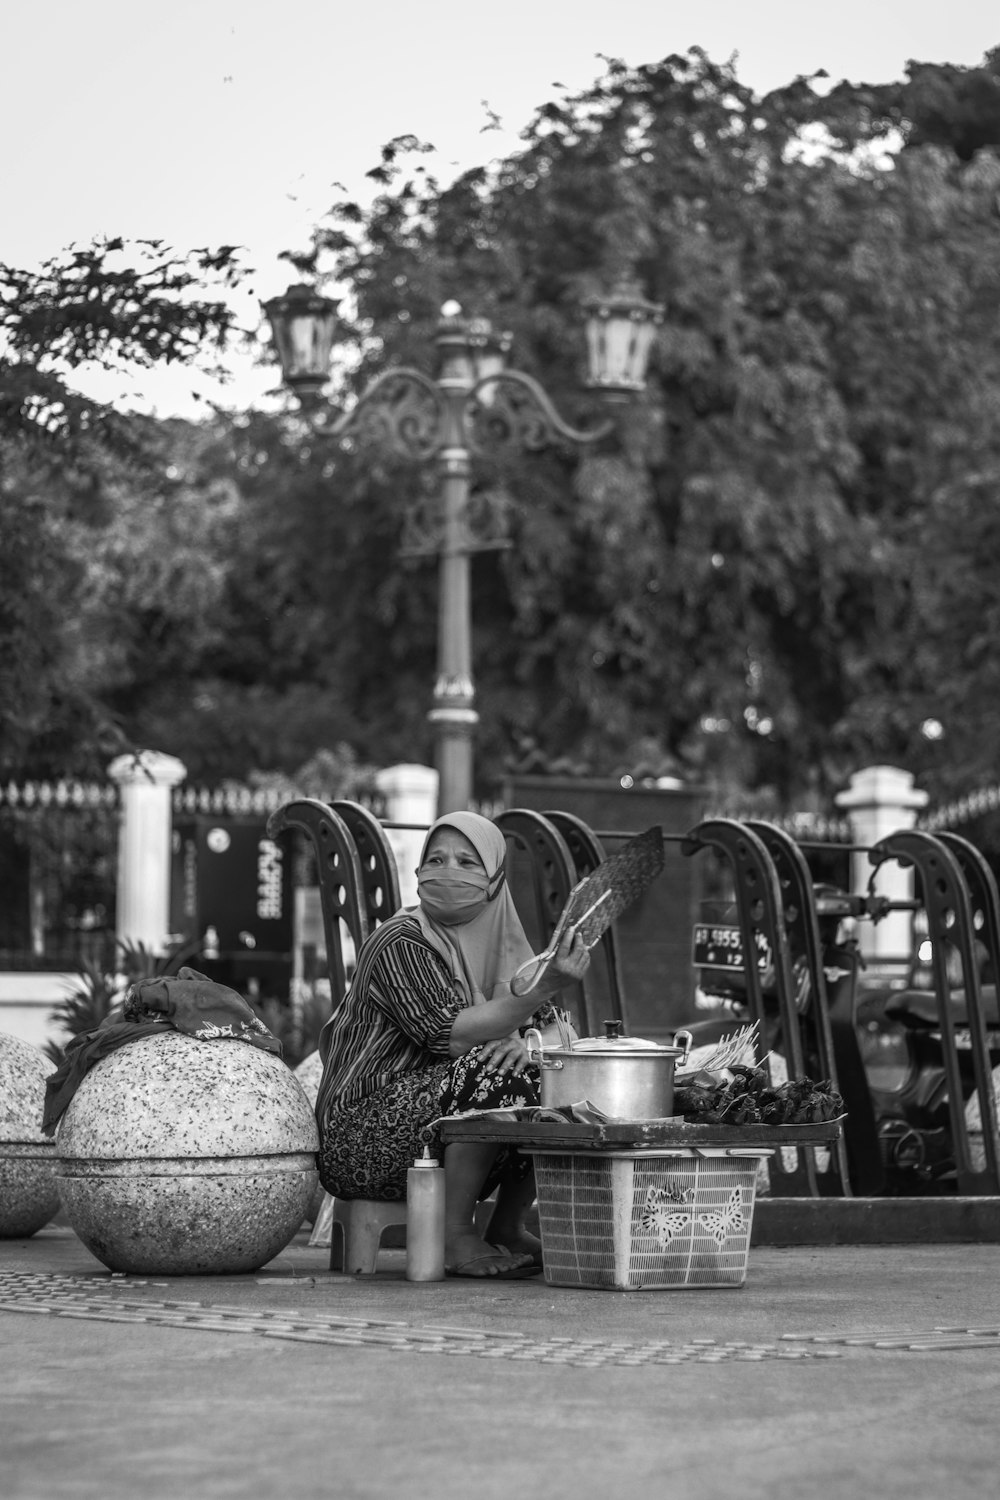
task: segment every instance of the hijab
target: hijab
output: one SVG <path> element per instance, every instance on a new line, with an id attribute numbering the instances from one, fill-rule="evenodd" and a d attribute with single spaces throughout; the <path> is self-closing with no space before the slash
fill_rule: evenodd
<path id="1" fill-rule="evenodd" d="M 501 830 L 491 821 L 473 812 L 458 811 L 441 816 L 430 828 L 421 851 L 418 874 L 423 867 L 432 838 L 441 827 L 453 827 L 469 841 L 481 860 L 487 875 L 487 897 L 484 905 L 469 921 L 445 924 L 433 918 L 421 905 L 406 909 L 409 915 L 415 916 L 427 941 L 441 955 L 468 1003 L 475 1004 L 510 995 L 510 979 L 516 970 L 533 952 L 521 924 L 504 873 L 507 843 Z"/>

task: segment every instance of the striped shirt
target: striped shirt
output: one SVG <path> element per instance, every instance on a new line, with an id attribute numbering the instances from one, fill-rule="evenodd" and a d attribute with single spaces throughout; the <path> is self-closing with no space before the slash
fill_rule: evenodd
<path id="1" fill-rule="evenodd" d="M 339 1008 L 323 1029 L 319 1046 L 324 1068 L 316 1105 L 317 1118 L 323 1122 L 331 1107 L 353 1103 L 371 1095 L 400 1076 L 448 1059 L 451 1026 L 466 1002 L 439 955 L 425 939 L 416 919 L 400 916 L 383 923 L 361 948 L 354 978 Z"/>

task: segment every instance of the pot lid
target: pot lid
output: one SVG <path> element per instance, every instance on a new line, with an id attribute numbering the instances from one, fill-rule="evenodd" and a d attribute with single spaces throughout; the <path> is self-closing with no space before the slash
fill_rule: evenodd
<path id="1" fill-rule="evenodd" d="M 615 1056 L 625 1053 L 641 1053 L 660 1052 L 674 1054 L 678 1053 L 680 1049 L 663 1045 L 654 1041 L 631 1036 L 629 1037 L 600 1037 L 575 1039 L 571 1045 L 571 1052 Z"/>

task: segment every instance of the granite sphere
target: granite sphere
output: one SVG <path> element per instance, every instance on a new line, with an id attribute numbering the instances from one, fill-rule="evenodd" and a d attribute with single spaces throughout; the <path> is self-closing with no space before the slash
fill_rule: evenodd
<path id="1" fill-rule="evenodd" d="M 55 1177 L 55 1144 L 42 1133 L 41 1126 L 46 1080 L 54 1066 L 39 1048 L 10 1034 L 0 1033 L 0 1238 L 18 1238 L 32 1235 L 52 1219 L 61 1205 Z"/>
<path id="2" fill-rule="evenodd" d="M 82 1241 L 109 1269 L 140 1274 L 223 1274 L 254 1270 L 281 1252 L 302 1225 L 317 1184 L 318 1133 L 310 1102 L 294 1074 L 279 1057 L 246 1043 L 226 1040 L 202 1041 L 166 1028 L 161 1035 L 141 1037 L 105 1057 L 87 1073 L 60 1122 L 56 1140 L 57 1178 L 67 1218 Z"/>

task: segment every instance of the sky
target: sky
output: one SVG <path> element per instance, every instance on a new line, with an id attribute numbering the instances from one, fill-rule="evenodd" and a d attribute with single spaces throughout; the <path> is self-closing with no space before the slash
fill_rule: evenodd
<path id="1" fill-rule="evenodd" d="M 441 182 L 511 151 L 537 107 L 564 92 L 583 90 L 604 72 L 602 56 L 637 66 L 698 45 L 715 61 L 734 59 L 739 80 L 760 94 L 823 67 L 833 80 L 888 81 L 904 77 L 907 59 L 974 65 L 1000 40 L 1000 12 L 993 0 L 841 0 L 816 9 L 794 0 L 509 0 L 486 8 L 468 0 L 149 0 L 0 0 L 0 261 L 31 269 L 67 246 L 105 235 L 162 239 L 180 250 L 202 245 L 241 244 L 256 274 L 235 300 L 241 323 L 259 324 L 259 303 L 297 279 L 279 252 L 307 245 L 310 230 L 344 192 L 363 201 L 372 195 L 365 174 L 392 137 L 409 132 L 436 146 L 428 165 Z M 274 371 L 233 360 L 234 381 L 225 388 L 186 369 L 111 378 L 87 371 L 76 382 L 92 396 L 161 415 L 198 416 L 193 391 L 233 409 L 255 403 L 274 385 Z"/>

